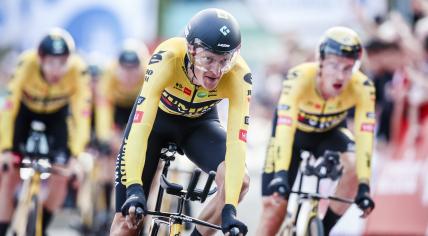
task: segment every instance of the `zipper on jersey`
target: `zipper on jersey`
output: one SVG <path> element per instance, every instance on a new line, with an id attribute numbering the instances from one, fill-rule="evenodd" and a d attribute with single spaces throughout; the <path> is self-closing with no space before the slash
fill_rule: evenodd
<path id="1" fill-rule="evenodd" d="M 191 98 L 191 100 L 189 104 L 189 108 L 187 112 L 185 113 L 188 114 L 189 114 L 191 108 L 191 104 L 192 104 L 197 93 L 197 91 L 199 86 L 198 85 L 194 85 L 194 90 L 193 94 Z"/>
<path id="2" fill-rule="evenodd" d="M 321 128 L 320 123 L 321 125 L 321 117 L 324 115 L 325 109 L 327 106 L 326 107 L 327 102 L 328 101 L 323 99 L 324 101 L 322 105 L 321 113 L 320 118 L 318 122 L 319 124 L 319 128 Z M 322 127 L 323 130 L 325 127 Z"/>

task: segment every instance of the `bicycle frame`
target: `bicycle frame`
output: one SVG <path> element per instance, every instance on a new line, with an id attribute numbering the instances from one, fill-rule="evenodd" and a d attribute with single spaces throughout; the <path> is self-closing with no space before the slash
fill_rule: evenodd
<path id="1" fill-rule="evenodd" d="M 197 224 L 213 228 L 221 231 L 221 226 L 216 225 L 188 216 L 183 213 L 185 201 L 199 201 L 204 202 L 207 196 L 213 193 L 210 189 L 210 187 L 214 180 L 215 176 L 215 172 L 210 172 L 208 179 L 203 189 L 196 189 L 196 187 L 201 171 L 200 169 L 196 169 L 193 173 L 190 181 L 187 190 L 183 190 L 183 186 L 171 183 L 166 178 L 171 162 L 174 158 L 175 152 L 179 152 L 175 144 L 170 144 L 167 150 L 173 154 L 171 156 L 166 153 L 161 153 L 161 159 L 165 162 L 162 171 L 161 179 L 155 209 L 155 211 L 148 211 L 147 214 L 153 216 L 153 223 L 150 231 L 150 235 L 157 235 L 161 224 L 165 224 L 169 226 L 169 236 L 180 236 L 183 230 L 183 224 L 186 222 Z M 174 195 L 178 197 L 178 203 L 176 213 L 160 212 L 164 191 L 169 194 Z"/>
<path id="2" fill-rule="evenodd" d="M 15 213 L 13 218 L 12 231 L 18 236 L 25 236 L 28 217 L 31 204 L 33 197 L 37 198 L 36 199 L 37 208 L 36 232 L 36 236 L 42 236 L 42 205 L 38 196 L 40 192 L 41 186 L 41 175 L 42 173 L 37 170 L 32 169 L 34 172 L 31 177 L 23 181 L 22 191 L 18 202 L 18 206 Z"/>
<path id="3" fill-rule="evenodd" d="M 313 173 L 308 176 L 314 176 L 316 180 L 315 192 L 302 192 L 303 185 L 303 181 L 307 176 L 309 174 L 305 174 L 302 167 L 299 172 L 299 182 L 297 191 L 292 191 L 290 192 L 297 195 L 297 209 L 294 214 L 290 214 L 291 216 L 287 216 L 285 223 L 285 225 L 281 231 L 280 235 L 299 235 L 308 235 L 307 229 L 308 230 L 312 219 L 317 218 L 319 219 L 318 208 L 319 210 L 319 201 L 322 199 L 327 199 L 341 202 L 349 204 L 353 204 L 353 201 L 333 196 L 325 196 L 321 195 L 319 190 L 320 186 L 321 179 L 326 177 L 325 176 L 321 177 Z M 309 206 L 307 212 L 308 212 L 303 219 L 303 224 L 301 228 L 297 228 L 298 224 L 302 222 L 302 212 L 304 200 L 306 199 Z M 309 165 L 309 157 L 304 157 L 302 164 Z"/>

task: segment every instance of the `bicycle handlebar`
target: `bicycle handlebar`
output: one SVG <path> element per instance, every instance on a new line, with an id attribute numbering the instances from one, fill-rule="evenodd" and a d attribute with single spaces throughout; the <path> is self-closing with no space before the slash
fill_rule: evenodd
<path id="1" fill-rule="evenodd" d="M 192 195 L 194 195 L 196 186 L 198 182 L 201 173 L 201 169 L 197 168 L 196 168 L 193 173 L 187 189 L 187 192 L 185 198 L 188 199 L 192 198 Z"/>
<path id="2" fill-rule="evenodd" d="M 355 202 L 352 200 L 339 197 L 333 196 L 325 196 L 320 194 L 314 193 L 304 192 L 300 191 L 296 191 L 292 190 L 291 193 L 302 195 L 303 195 L 304 198 L 324 199 L 327 199 L 344 203 L 350 204 L 354 204 Z"/>
<path id="3" fill-rule="evenodd" d="M 210 191 L 211 186 L 214 181 L 216 173 L 214 171 L 210 171 L 209 174 L 208 178 L 206 182 L 205 186 L 201 195 L 200 198 L 201 203 L 203 203 L 206 199 L 207 198 Z"/>

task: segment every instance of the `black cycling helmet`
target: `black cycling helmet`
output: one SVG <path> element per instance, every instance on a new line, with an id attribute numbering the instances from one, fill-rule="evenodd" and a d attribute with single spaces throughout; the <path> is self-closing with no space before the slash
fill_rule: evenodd
<path id="1" fill-rule="evenodd" d="M 185 36 L 188 44 L 193 45 L 201 46 L 217 54 L 227 53 L 240 48 L 241 42 L 241 36 L 239 24 L 231 14 L 223 10 L 214 8 L 210 8 L 201 11 L 192 17 L 185 30 Z"/>
<path id="2" fill-rule="evenodd" d="M 127 66 L 139 66 L 140 64 L 140 60 L 139 56 L 136 51 L 130 50 L 124 49 L 126 50 L 122 50 L 119 55 L 119 61 L 120 65 Z"/>
<path id="3" fill-rule="evenodd" d="M 332 54 L 349 58 L 351 58 L 357 61 L 361 60 L 362 52 L 362 44 L 360 39 L 356 32 L 349 28 L 345 27 L 332 27 L 325 32 L 320 42 L 319 47 L 319 55 L 321 60 L 324 59 L 327 54 Z"/>
<path id="4" fill-rule="evenodd" d="M 47 55 L 57 56 L 61 56 L 68 55 L 74 51 L 74 43 L 73 39 L 69 33 L 65 30 L 60 28 L 52 28 L 49 32 L 41 41 L 38 48 L 38 53 L 41 58 Z"/>

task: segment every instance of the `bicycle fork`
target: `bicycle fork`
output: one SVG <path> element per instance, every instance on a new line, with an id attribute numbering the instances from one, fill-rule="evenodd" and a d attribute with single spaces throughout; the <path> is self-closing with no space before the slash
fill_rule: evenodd
<path id="1" fill-rule="evenodd" d="M 37 210 L 36 215 L 35 236 L 42 236 L 42 209 L 38 195 L 40 191 L 40 187 L 41 183 L 40 173 L 36 171 L 31 177 L 23 181 L 23 185 L 22 186 L 23 192 L 21 192 L 18 204 L 18 207 L 15 212 L 13 218 L 12 230 L 16 236 L 25 236 L 26 234 L 27 225 L 29 224 L 28 220 L 31 208 L 35 209 Z M 32 203 L 37 205 L 31 207 Z"/>

